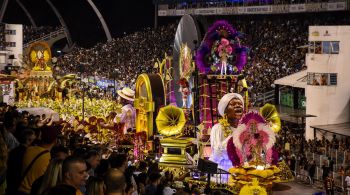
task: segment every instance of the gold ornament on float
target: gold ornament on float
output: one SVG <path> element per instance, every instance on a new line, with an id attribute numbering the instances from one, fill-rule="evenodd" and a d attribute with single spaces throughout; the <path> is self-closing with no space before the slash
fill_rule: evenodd
<path id="1" fill-rule="evenodd" d="M 161 108 L 157 116 L 156 121 L 157 128 L 159 133 L 166 136 L 170 136 L 177 135 L 182 133 L 182 130 L 186 122 L 185 115 L 182 109 L 179 108 L 175 106 L 170 105 L 165 107 Z"/>
<path id="2" fill-rule="evenodd" d="M 31 62 L 33 67 L 32 70 L 35 71 L 51 71 L 51 69 L 48 65 L 51 59 L 51 52 L 50 48 L 48 44 L 44 42 L 35 42 L 30 46 L 29 53 L 30 62 Z"/>
<path id="3" fill-rule="evenodd" d="M 251 184 L 252 185 L 248 184 L 247 184 L 243 187 L 242 188 L 240 191 L 239 195 L 267 195 L 266 189 L 265 188 L 260 186 L 259 183 L 259 181 L 255 178 L 253 178 L 253 180 Z"/>
<path id="4" fill-rule="evenodd" d="M 136 81 L 135 94 L 134 106 L 136 110 L 136 131 L 137 133 L 145 131 L 147 135 L 147 140 L 157 132 L 155 121 L 154 111 L 159 109 L 159 107 L 165 105 L 164 85 L 161 76 L 158 74 L 142 74 L 138 76 Z"/>
<path id="5" fill-rule="evenodd" d="M 185 115 L 182 109 L 172 105 L 168 105 L 168 106 L 161 108 L 157 116 L 156 121 L 156 125 L 159 133 L 167 137 L 160 140 L 161 146 L 164 152 L 163 152 L 159 161 L 160 162 L 159 166 L 164 168 L 172 167 L 177 170 L 179 170 L 175 172 L 181 172 L 180 170 L 185 168 L 186 170 L 190 166 L 192 166 L 192 164 L 189 160 L 186 154 L 186 150 L 192 145 L 193 138 L 187 138 L 181 137 L 186 121 Z M 169 137 L 177 135 L 177 137 Z"/>
<path id="6" fill-rule="evenodd" d="M 191 50 L 187 45 L 182 43 L 180 48 L 179 67 L 180 77 L 184 78 L 188 80 L 191 76 L 191 75 L 195 68 L 195 66 L 192 60 L 192 54 Z"/>
<path id="7" fill-rule="evenodd" d="M 260 108 L 260 113 L 265 119 L 269 124 L 271 128 L 274 132 L 274 133 L 278 133 L 280 131 L 281 127 L 281 121 L 278 113 L 275 106 L 271 104 L 267 103 L 267 104 Z"/>

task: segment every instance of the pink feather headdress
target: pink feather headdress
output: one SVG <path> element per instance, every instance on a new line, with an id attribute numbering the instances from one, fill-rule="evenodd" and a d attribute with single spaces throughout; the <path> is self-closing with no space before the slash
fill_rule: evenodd
<path id="1" fill-rule="evenodd" d="M 230 55 L 231 53 L 232 55 L 233 49 L 230 44 L 229 40 L 228 40 L 224 38 L 222 38 L 220 42 L 220 44 L 217 49 L 217 52 L 219 52 L 219 54 L 223 52 L 224 52 Z"/>
<path id="2" fill-rule="evenodd" d="M 276 140 L 274 133 L 270 127 L 262 116 L 256 112 L 249 112 L 242 117 L 237 128 L 232 135 L 232 141 L 235 148 L 235 152 L 240 160 L 240 164 L 244 163 L 243 155 L 247 156 L 251 155 L 250 148 L 252 146 L 260 145 L 267 153 L 267 161 L 270 161 L 271 152 L 270 152 Z M 228 154 L 233 149 L 228 147 Z"/>

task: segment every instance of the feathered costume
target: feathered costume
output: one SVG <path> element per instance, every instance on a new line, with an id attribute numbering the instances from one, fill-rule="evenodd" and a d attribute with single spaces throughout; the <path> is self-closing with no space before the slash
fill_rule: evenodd
<path id="1" fill-rule="evenodd" d="M 240 40 L 242 36 L 237 30 L 233 28 L 231 24 L 224 20 L 218 20 L 208 30 L 195 56 L 196 64 L 200 73 L 204 75 L 209 74 L 238 75 L 241 73 L 247 61 L 247 56 L 248 48 L 240 44 Z M 210 90 L 213 95 L 219 91 L 222 93 L 229 93 L 230 91 L 226 89 L 226 82 L 222 81 L 220 87 L 212 86 L 209 90 L 209 85 L 202 79 L 202 86 L 200 86 L 200 96 L 200 105 L 203 105 L 200 112 L 200 119 L 203 123 L 206 129 L 212 128 L 212 117 L 217 115 L 217 111 L 213 109 L 211 112 L 208 105 L 212 104 L 208 94 Z"/>
<path id="2" fill-rule="evenodd" d="M 273 148 L 275 141 L 275 134 L 262 116 L 255 112 L 250 112 L 242 117 L 236 130 L 233 132 L 232 137 L 228 142 L 227 147 L 227 153 L 230 160 L 231 160 L 234 167 L 237 166 L 242 165 L 246 162 L 254 161 L 258 161 L 262 160 L 269 164 L 277 164 L 278 158 L 278 154 Z M 260 155 L 265 152 L 265 156 L 264 158 Z"/>
<path id="3" fill-rule="evenodd" d="M 241 34 L 235 29 L 225 20 L 219 20 L 212 25 L 207 32 L 203 41 L 200 47 L 197 52 L 196 57 L 196 62 L 201 73 L 211 73 L 232 74 L 239 74 L 242 70 L 247 61 L 247 47 L 241 46 L 240 42 L 240 38 Z M 218 67 L 222 70 L 217 71 Z M 235 59 L 233 54 L 233 53 L 235 54 Z"/>

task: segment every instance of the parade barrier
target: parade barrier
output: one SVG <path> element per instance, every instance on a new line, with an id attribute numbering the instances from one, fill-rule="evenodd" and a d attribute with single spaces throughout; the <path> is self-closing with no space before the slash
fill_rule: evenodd
<path id="1" fill-rule="evenodd" d="M 309 151 L 306 151 L 306 157 L 308 161 L 314 160 L 316 165 L 315 173 L 313 179 L 309 175 L 309 166 L 306 170 L 300 162 L 300 159 L 297 159 L 295 169 L 293 172 L 295 175 L 296 180 L 304 183 L 316 186 L 319 188 L 324 188 L 323 177 L 323 172 L 322 165 L 329 166 L 329 158 L 334 161 L 333 167 L 329 167 L 330 171 L 328 172 L 331 173 L 334 180 L 335 189 L 339 191 L 344 191 L 345 181 L 345 175 L 340 172 L 341 166 L 345 171 L 347 165 L 348 167 L 347 160 L 350 155 L 344 151 L 330 149 L 324 151 L 323 154 L 319 154 L 313 153 Z"/>
<path id="2" fill-rule="evenodd" d="M 218 7 L 202 8 L 188 8 L 172 9 L 168 9 L 163 7 L 159 7 L 158 16 L 181 16 L 186 14 L 197 15 L 231 15 L 254 14 L 278 14 L 297 13 L 318 12 L 341 11 L 349 10 L 348 1 L 336 1 L 334 2 L 322 3 L 316 2 L 318 3 L 293 4 L 271 5 L 243 6 Z"/>

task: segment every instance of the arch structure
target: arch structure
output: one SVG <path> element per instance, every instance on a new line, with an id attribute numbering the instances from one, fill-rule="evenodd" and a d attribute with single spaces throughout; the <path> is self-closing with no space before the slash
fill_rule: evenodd
<path id="1" fill-rule="evenodd" d="M 36 28 L 37 26 L 33 18 L 22 2 L 20 0 L 16 0 L 17 3 L 25 13 L 28 18 L 30 21 L 32 25 L 32 26 Z"/>
<path id="2" fill-rule="evenodd" d="M 106 35 L 107 40 L 108 42 L 112 41 L 112 38 L 108 27 L 102 15 L 99 10 L 93 2 L 92 0 L 87 0 L 90 5 L 93 9 L 100 21 Z"/>
<path id="3" fill-rule="evenodd" d="M 63 18 L 60 13 L 50 0 L 46 0 L 46 2 L 47 2 L 54 12 L 56 16 L 59 20 L 59 21 L 64 29 L 66 36 L 68 44 L 69 47 L 73 46 L 73 42 L 67 25 L 66 24 Z"/>

